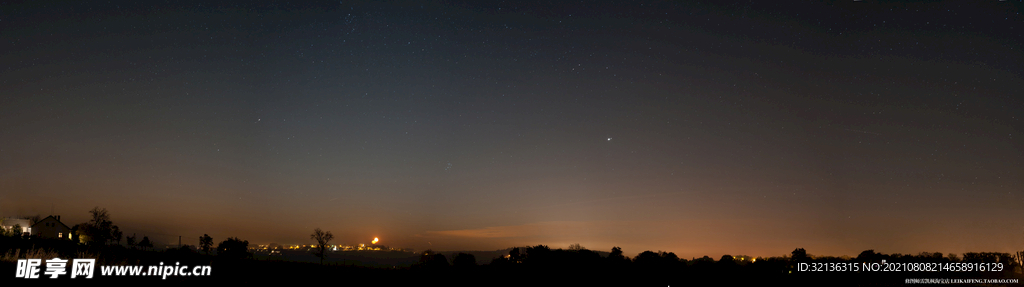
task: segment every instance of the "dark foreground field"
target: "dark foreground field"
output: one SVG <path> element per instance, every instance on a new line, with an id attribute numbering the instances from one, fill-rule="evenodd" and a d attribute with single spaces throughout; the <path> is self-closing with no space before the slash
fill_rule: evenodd
<path id="1" fill-rule="evenodd" d="M 0 242 L 4 256 L 0 266 L 15 281 L 39 283 L 53 283 L 73 281 L 88 281 L 152 285 L 227 284 L 233 286 L 306 283 L 371 286 L 708 286 L 766 286 L 780 284 L 784 286 L 881 286 L 904 285 L 908 279 L 928 279 L 947 280 L 980 278 L 985 279 L 1008 278 L 1022 281 L 1019 266 L 1009 254 L 995 253 L 967 253 L 962 257 L 925 253 L 913 256 L 880 254 L 866 251 L 856 258 L 812 258 L 796 251 L 793 256 L 741 260 L 728 256 L 715 260 L 707 257 L 691 260 L 680 259 L 671 253 L 645 252 L 631 258 L 618 253 L 600 253 L 584 249 L 576 250 L 551 249 L 544 246 L 512 249 L 507 256 L 480 258 L 469 253 L 365 253 L 329 253 L 327 263 L 309 262 L 319 258 L 298 250 L 282 256 L 266 256 L 259 252 L 233 257 L 204 254 L 187 248 L 157 251 L 126 248 L 121 246 L 90 247 L 62 242 L 34 241 Z M 71 278 L 67 275 L 52 279 L 42 273 L 38 279 L 14 278 L 18 258 L 97 258 L 97 266 L 153 266 L 157 265 L 210 266 L 210 276 L 103 276 L 98 267 L 93 279 Z M 964 266 L 975 263 L 1003 264 L 1002 271 L 923 272 L 891 271 L 810 271 L 814 268 L 835 270 L 845 266 L 868 266 L 884 262 L 927 263 L 936 266 Z M 955 284 L 962 286 L 1003 286 L 1007 284 Z"/>

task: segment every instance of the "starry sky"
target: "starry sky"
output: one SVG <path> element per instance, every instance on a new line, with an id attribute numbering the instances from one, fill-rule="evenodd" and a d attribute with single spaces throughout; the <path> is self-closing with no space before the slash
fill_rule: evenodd
<path id="1" fill-rule="evenodd" d="M 835 1 L 799 4 L 759 1 L 727 4 L 667 1 L 500 2 L 456 1 L 342 1 L 298 3 L 234 3 L 123 1 L 13 1 L 0 6 L 0 216 L 61 215 L 68 226 L 88 221 L 88 209 L 103 206 L 126 234 L 145 235 L 158 242 L 195 244 L 205 232 L 218 242 L 232 235 L 255 243 L 310 244 L 309 234 L 317 227 L 334 233 L 338 244 L 366 243 L 378 236 L 384 245 L 422 250 L 490 250 L 540 244 L 562 249 L 573 243 L 605 252 L 620 245 L 628 256 L 646 250 L 672 251 L 683 257 L 732 255 L 779 256 L 804 247 L 810 254 L 854 256 L 867 248 L 886 253 L 1012 251 L 1024 248 L 1024 160 L 1020 133 L 1024 58 L 1020 1 L 912 2 Z"/>

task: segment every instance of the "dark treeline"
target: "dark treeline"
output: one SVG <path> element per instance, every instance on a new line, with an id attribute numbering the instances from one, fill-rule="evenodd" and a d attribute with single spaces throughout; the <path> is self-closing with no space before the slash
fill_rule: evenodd
<path id="1" fill-rule="evenodd" d="M 452 285 L 547 286 L 648 286 L 763 285 L 768 284 L 803 285 L 903 285 L 907 278 L 1022 278 L 1020 266 L 1024 253 L 967 253 L 960 255 L 924 252 L 917 254 L 885 254 L 866 249 L 855 257 L 833 257 L 813 256 L 799 247 L 786 256 L 762 258 L 724 255 L 719 258 L 680 258 L 672 252 L 646 251 L 630 257 L 616 246 L 606 253 L 589 250 L 575 243 L 566 249 L 553 249 L 543 245 L 508 249 L 508 253 L 492 258 L 481 258 L 469 253 L 443 253 L 430 250 L 406 257 L 411 265 L 400 265 L 402 258 L 390 258 L 371 267 L 337 263 L 332 257 L 343 256 L 319 247 L 315 250 L 319 263 L 290 261 L 281 256 L 255 256 L 248 241 L 237 238 L 226 238 L 218 243 L 208 235 L 199 236 L 199 247 L 187 245 L 156 251 L 148 237 L 131 235 L 121 244 L 123 234 L 111 220 L 108 211 L 97 207 L 90 211 L 92 220 L 73 226 L 63 238 L 53 239 L 17 232 L 18 228 L 0 229 L 0 270 L 16 270 L 17 259 L 94 258 L 97 266 L 154 266 L 158 265 L 211 266 L 210 277 L 104 277 L 96 270 L 94 281 L 130 281 L 148 284 L 159 282 L 173 283 L 210 281 L 233 285 L 275 282 L 287 283 L 299 281 L 326 280 L 340 283 L 372 282 L 384 286 Z M 331 233 L 316 229 L 312 237 L 323 247 L 334 237 Z M 902 270 L 909 266 L 900 263 L 912 263 L 942 270 L 937 272 Z M 988 269 L 998 266 L 1000 270 L 963 270 L 983 265 Z M 40 278 L 34 280 L 77 280 L 66 276 L 58 279 Z M 493 257 L 496 252 L 484 252 L 480 257 Z M 280 255 L 282 250 L 259 250 Z"/>
<path id="2" fill-rule="evenodd" d="M 467 253 L 421 252 L 417 263 L 410 267 L 380 268 L 255 259 L 247 248 L 249 242 L 235 238 L 229 238 L 206 250 L 189 246 L 160 250 L 111 244 L 84 244 L 68 240 L 15 237 L 0 237 L 0 253 L 7 254 L 0 270 L 14 270 L 11 253 L 38 250 L 28 257 L 43 255 L 64 258 L 97 258 L 97 265 L 155 265 L 159 264 L 210 265 L 213 271 L 210 277 L 96 277 L 95 281 L 129 281 L 143 283 L 174 283 L 211 281 L 232 284 L 326 280 L 339 283 L 372 281 L 382 286 L 437 284 L 464 286 L 494 285 L 591 286 L 656 286 L 753 285 L 774 284 L 799 285 L 903 285 L 905 278 L 1021 278 L 1017 255 L 1002 253 L 965 253 L 960 257 L 927 252 L 914 255 L 877 253 L 870 249 L 852 258 L 820 257 L 808 255 L 806 251 L 798 248 L 788 256 L 762 258 L 736 257 L 725 255 L 717 259 L 707 257 L 686 259 L 669 252 L 646 251 L 631 257 L 614 248 L 606 255 L 576 245 L 567 249 L 552 249 L 543 245 L 511 249 L 507 255 L 495 258 L 479 258 Z M 942 272 L 820 271 L 801 270 L 801 263 L 805 266 L 843 263 L 860 265 L 884 262 L 889 263 L 1003 263 L 1003 271 Z M 34 280 L 53 280 L 46 277 Z"/>
<path id="3" fill-rule="evenodd" d="M 927 252 L 914 255 L 877 253 L 872 250 L 865 251 L 855 258 L 819 257 L 809 256 L 803 248 L 795 249 L 790 256 L 763 258 L 741 258 L 725 255 L 717 260 L 706 256 L 689 260 L 679 258 L 674 253 L 646 251 L 631 258 L 627 257 L 616 246 L 605 258 L 593 251 L 581 248 L 554 249 L 542 246 L 512 249 L 508 256 L 492 259 L 488 265 L 475 265 L 461 253 L 452 260 L 445 260 L 444 255 L 425 253 L 413 270 L 424 275 L 445 273 L 457 278 L 503 278 L 532 281 L 531 277 L 545 274 L 545 283 L 559 285 L 638 286 L 735 285 L 756 285 L 768 283 L 781 283 L 789 285 L 841 285 L 845 284 L 866 285 L 902 285 L 905 278 L 1021 278 L 1020 263 L 1014 255 L 1003 253 L 967 253 L 960 257 Z M 935 267 L 947 263 L 1002 263 L 1003 271 L 965 272 L 851 271 L 813 271 L 813 265 L 823 269 L 840 264 L 864 266 L 876 263 L 882 264 L 883 260 L 891 267 L 896 263 L 935 263 Z"/>

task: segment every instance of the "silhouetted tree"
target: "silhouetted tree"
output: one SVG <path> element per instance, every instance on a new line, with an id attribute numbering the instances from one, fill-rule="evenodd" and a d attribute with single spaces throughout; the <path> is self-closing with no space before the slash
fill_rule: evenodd
<path id="1" fill-rule="evenodd" d="M 624 256 L 621 247 L 613 247 L 607 258 L 613 266 L 620 266 L 629 262 L 629 259 Z"/>
<path id="2" fill-rule="evenodd" d="M 442 269 L 450 266 L 449 265 L 447 259 L 443 254 L 436 253 L 429 249 L 422 253 L 418 265 L 426 268 L 433 269 Z"/>
<path id="3" fill-rule="evenodd" d="M 459 268 L 467 268 L 472 267 L 477 265 L 476 260 L 474 255 L 465 253 L 459 253 L 454 256 L 453 261 L 453 266 Z"/>
<path id="4" fill-rule="evenodd" d="M 78 231 L 80 228 L 80 224 L 75 224 L 77 225 L 72 226 L 70 230 L 70 238 L 72 242 L 80 242 L 80 239 L 78 235 Z"/>
<path id="5" fill-rule="evenodd" d="M 718 271 L 721 276 L 730 276 L 737 269 L 737 265 L 736 260 L 733 256 L 727 254 L 722 256 L 718 262 L 716 263 Z"/>
<path id="6" fill-rule="evenodd" d="M 119 226 L 114 225 L 113 224 L 111 233 L 111 237 L 117 245 L 120 245 L 120 241 L 122 238 L 123 234 L 118 227 Z"/>
<path id="7" fill-rule="evenodd" d="M 579 244 L 580 243 L 575 243 L 570 245 L 568 249 L 568 250 L 572 251 L 576 251 L 582 250 L 586 249 Z"/>
<path id="8" fill-rule="evenodd" d="M 90 212 L 92 218 L 89 222 L 78 225 L 80 226 L 76 233 L 78 235 L 80 242 L 85 243 L 105 245 L 108 241 L 116 239 L 119 243 L 120 231 L 115 224 L 113 225 L 108 212 L 105 208 L 94 207 Z"/>
<path id="9" fill-rule="evenodd" d="M 30 225 L 35 225 L 35 223 L 39 222 L 42 218 L 39 214 L 32 216 L 28 218 Z"/>
<path id="10" fill-rule="evenodd" d="M 0 236 L 13 237 L 22 237 L 24 234 L 22 226 L 20 224 L 16 224 L 9 229 L 0 228 Z M 30 221 L 29 226 L 34 225 L 35 221 Z M 2 223 L 4 219 L 0 219 L 0 223 Z M 35 220 L 38 221 L 38 219 Z"/>
<path id="11" fill-rule="evenodd" d="M 660 251 L 660 253 L 651 251 L 644 251 L 633 258 L 633 265 L 636 269 L 641 280 L 640 283 L 644 285 L 672 285 L 668 282 L 682 271 L 684 266 L 677 256 L 673 253 Z"/>
<path id="12" fill-rule="evenodd" d="M 660 263 L 661 259 L 658 253 L 653 252 L 648 250 L 641 253 L 634 257 L 633 262 L 642 268 L 652 268 Z"/>
<path id="13" fill-rule="evenodd" d="M 616 246 L 615 248 L 614 246 L 609 254 L 608 258 L 624 258 L 624 256 L 621 248 Z"/>
<path id="14" fill-rule="evenodd" d="M 122 233 L 116 225 L 112 225 L 106 232 L 106 235 L 105 233 L 107 239 L 113 242 L 117 242 L 118 245 L 120 240 L 120 239 L 123 234 Z M 103 243 L 106 244 L 106 242 Z"/>
<path id="15" fill-rule="evenodd" d="M 252 255 L 248 251 L 248 241 L 244 241 L 233 237 L 229 237 L 228 239 L 218 244 L 217 249 L 217 256 L 224 258 L 233 259 L 243 259 L 248 258 Z"/>
<path id="16" fill-rule="evenodd" d="M 134 248 L 137 245 L 136 236 L 132 235 L 133 236 L 128 236 L 126 240 L 126 246 L 127 244 L 130 248 Z"/>
<path id="17" fill-rule="evenodd" d="M 113 225 L 108 212 L 105 208 L 101 209 L 98 207 L 94 207 L 90 212 L 92 219 L 89 224 L 93 231 L 91 234 L 93 242 L 99 242 L 103 244 L 109 239 L 113 229 Z"/>
<path id="18" fill-rule="evenodd" d="M 509 259 L 512 263 L 522 263 L 523 259 L 523 256 L 520 250 L 520 248 L 513 248 L 509 253 L 510 256 Z"/>
<path id="19" fill-rule="evenodd" d="M 661 256 L 665 262 L 669 262 L 673 263 L 681 261 L 679 257 L 672 252 L 663 252 L 662 251 Z"/>
<path id="20" fill-rule="evenodd" d="M 327 243 L 335 237 L 328 231 L 324 232 L 319 228 L 315 228 L 313 233 L 311 235 L 311 239 L 316 240 L 318 244 L 317 251 L 317 255 L 320 259 L 322 265 L 326 254 Z"/>
<path id="21" fill-rule="evenodd" d="M 23 233 L 23 228 L 19 225 L 21 224 L 15 224 L 11 229 L 10 233 L 12 237 L 22 237 L 24 232 Z"/>
<path id="22" fill-rule="evenodd" d="M 712 269 L 714 265 L 715 261 L 711 258 L 706 255 L 702 257 L 694 259 L 692 266 L 697 272 L 706 272 Z"/>
<path id="23" fill-rule="evenodd" d="M 207 234 L 203 234 L 205 235 L 201 236 L 199 241 L 200 243 L 200 247 L 202 251 L 209 255 L 213 245 L 213 239 Z"/>
<path id="24" fill-rule="evenodd" d="M 527 247 L 524 258 L 524 263 L 541 264 L 550 264 L 550 257 L 551 251 L 549 247 L 544 245 L 539 245 L 532 247 Z"/>
<path id="25" fill-rule="evenodd" d="M 922 252 L 918 254 L 919 260 L 917 261 L 928 262 L 937 262 L 941 261 L 944 257 L 942 256 L 942 252 Z"/>
<path id="26" fill-rule="evenodd" d="M 877 261 L 878 256 L 873 249 L 868 249 L 870 250 L 865 250 L 860 253 L 856 258 L 857 261 L 862 262 L 870 262 Z"/>
<path id="27" fill-rule="evenodd" d="M 809 258 L 805 249 L 801 248 L 796 248 L 792 253 L 792 257 L 793 262 L 798 262 L 796 263 L 802 262 L 806 262 Z"/>
<path id="28" fill-rule="evenodd" d="M 951 262 L 960 262 L 960 260 L 959 256 L 955 253 L 951 253 L 947 254 L 947 259 Z"/>
<path id="29" fill-rule="evenodd" d="M 138 246 L 146 250 L 153 247 L 153 245 L 149 238 L 146 236 L 144 236 L 142 240 L 138 243 Z"/>
<path id="30" fill-rule="evenodd" d="M 733 256 L 726 254 L 727 255 L 723 255 L 718 262 L 721 264 L 735 264 L 735 259 Z"/>

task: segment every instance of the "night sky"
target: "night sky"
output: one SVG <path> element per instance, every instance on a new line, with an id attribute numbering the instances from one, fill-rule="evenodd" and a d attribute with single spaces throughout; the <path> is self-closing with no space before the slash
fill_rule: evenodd
<path id="1" fill-rule="evenodd" d="M 204 232 L 218 242 L 232 235 L 254 243 L 312 244 L 309 234 L 318 227 L 335 233 L 337 244 L 367 243 L 378 236 L 385 245 L 423 250 L 490 250 L 540 244 L 562 249 L 573 243 L 604 252 L 620 245 L 630 257 L 644 250 L 673 251 L 681 257 L 734 255 L 779 256 L 804 247 L 809 254 L 855 256 L 866 248 L 886 253 L 1013 251 L 1024 246 L 1024 155 L 1020 133 L 1024 90 L 1021 2 L 990 1 L 887 3 L 844 1 L 796 4 L 759 1 L 732 4 L 584 2 L 502 3 L 342 1 L 278 4 L 128 1 L 35 1 L 0 3 L 0 216 L 60 215 L 69 226 L 87 221 L 92 207 L 106 208 L 122 231 L 166 243 L 196 244 Z"/>

